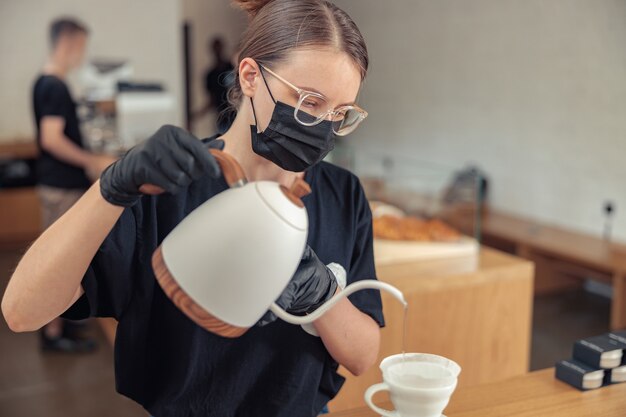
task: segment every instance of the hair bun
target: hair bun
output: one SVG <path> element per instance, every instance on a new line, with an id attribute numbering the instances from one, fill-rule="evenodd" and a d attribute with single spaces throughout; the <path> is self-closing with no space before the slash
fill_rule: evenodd
<path id="1" fill-rule="evenodd" d="M 253 18 L 259 11 L 262 8 L 267 4 L 274 0 L 232 0 L 233 4 L 245 11 Z"/>

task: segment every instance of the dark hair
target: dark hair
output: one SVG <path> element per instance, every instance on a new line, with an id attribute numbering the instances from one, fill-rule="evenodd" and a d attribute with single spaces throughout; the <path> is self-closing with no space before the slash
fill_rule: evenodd
<path id="1" fill-rule="evenodd" d="M 360 70 L 361 80 L 365 78 L 369 62 L 367 48 L 363 37 L 358 28 L 349 15 L 334 4 L 326 0 L 233 0 L 235 4 L 250 14 L 249 25 L 240 42 L 238 57 L 238 62 L 247 57 L 252 58 L 260 64 L 267 65 L 284 61 L 290 51 L 297 48 L 313 46 L 329 46 L 348 54 Z M 235 70 L 235 81 L 229 91 L 229 104 L 236 109 L 241 101 L 242 95 L 237 68 Z"/>
<path id="2" fill-rule="evenodd" d="M 72 35 L 78 33 L 88 34 L 88 30 L 86 26 L 82 23 L 76 19 L 67 17 L 55 19 L 50 25 L 49 30 L 49 35 L 50 45 L 54 48 L 57 44 L 59 39 L 64 35 Z"/>

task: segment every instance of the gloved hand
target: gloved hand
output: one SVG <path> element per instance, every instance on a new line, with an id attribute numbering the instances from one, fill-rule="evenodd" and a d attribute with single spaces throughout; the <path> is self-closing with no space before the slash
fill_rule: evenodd
<path id="1" fill-rule="evenodd" d="M 208 150 L 208 147 L 222 149 L 225 144 L 220 140 L 212 141 L 208 146 L 183 129 L 169 125 L 164 125 L 146 141 L 132 148 L 119 160 L 104 170 L 100 178 L 101 195 L 110 203 L 118 206 L 129 207 L 135 204 L 143 193 L 156 194 L 165 191 L 173 194 L 206 174 L 216 178 L 220 175 L 220 169 L 217 162 Z"/>
<path id="2" fill-rule="evenodd" d="M 298 315 L 310 313 L 314 311 L 335 294 L 338 286 L 337 281 L 332 271 L 325 265 L 319 259 L 313 250 L 307 245 L 300 263 L 289 283 L 275 302 L 283 309 L 289 313 Z M 269 310 L 257 323 L 258 326 L 263 326 L 276 320 L 277 317 Z"/>

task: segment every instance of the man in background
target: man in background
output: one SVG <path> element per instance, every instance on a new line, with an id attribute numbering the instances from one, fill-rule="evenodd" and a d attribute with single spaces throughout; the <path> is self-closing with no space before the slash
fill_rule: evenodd
<path id="1" fill-rule="evenodd" d="M 33 94 L 33 106 L 39 152 L 36 170 L 44 229 L 50 225 L 74 204 L 91 184 L 90 178 L 95 179 L 106 166 L 114 161 L 111 157 L 94 154 L 85 149 L 74 102 L 66 82 L 67 75 L 81 65 L 85 52 L 88 34 L 87 28 L 75 19 L 63 18 L 52 21 L 49 34 L 50 54 L 40 74 L 34 83 Z M 80 338 L 76 331 L 70 331 L 75 328 L 58 317 L 42 329 L 40 333 L 42 349 L 69 352 L 84 352 L 93 350 L 95 346 L 93 341 Z"/>
<path id="2" fill-rule="evenodd" d="M 204 86 L 207 100 L 206 104 L 195 116 L 200 117 L 207 113 L 211 109 L 216 112 L 217 128 L 217 133 L 223 133 L 231 126 L 235 113 L 228 110 L 228 101 L 227 94 L 229 86 L 234 82 L 233 66 L 229 59 L 225 57 L 224 51 L 225 47 L 223 39 L 218 35 L 209 42 L 209 52 L 213 58 L 213 66 L 205 74 Z"/>

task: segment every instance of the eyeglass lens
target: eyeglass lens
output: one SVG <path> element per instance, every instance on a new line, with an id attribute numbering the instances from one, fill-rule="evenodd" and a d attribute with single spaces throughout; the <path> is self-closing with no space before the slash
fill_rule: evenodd
<path id="1" fill-rule="evenodd" d="M 329 106 L 326 100 L 321 96 L 314 94 L 305 94 L 299 99 L 295 115 L 297 121 L 303 125 L 310 126 L 317 124 L 329 115 Z M 355 109 L 348 108 L 345 110 L 341 110 L 337 112 L 333 113 L 331 121 L 334 132 L 339 135 L 345 135 L 353 131 L 362 120 L 361 113 Z"/>

